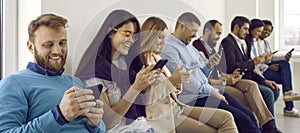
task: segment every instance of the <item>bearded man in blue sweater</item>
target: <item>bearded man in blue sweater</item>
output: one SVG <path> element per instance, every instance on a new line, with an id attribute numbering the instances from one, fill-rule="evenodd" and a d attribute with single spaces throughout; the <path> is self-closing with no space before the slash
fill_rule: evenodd
<path id="1" fill-rule="evenodd" d="M 94 101 L 93 91 L 89 89 L 79 89 L 84 87 L 84 85 L 78 78 L 63 74 L 65 61 L 67 56 L 67 38 L 66 27 L 67 21 L 65 18 L 52 14 L 44 14 L 31 22 L 28 27 L 29 39 L 27 43 L 27 47 L 34 57 L 34 62 L 29 62 L 26 69 L 8 76 L 0 82 L 0 132 L 22 132 L 27 133 L 46 132 L 53 133 L 60 132 L 73 133 L 78 132 L 82 133 L 87 132 L 95 132 L 100 133 L 105 132 L 105 126 L 102 120 L 103 108 L 103 103 L 98 99 Z"/>

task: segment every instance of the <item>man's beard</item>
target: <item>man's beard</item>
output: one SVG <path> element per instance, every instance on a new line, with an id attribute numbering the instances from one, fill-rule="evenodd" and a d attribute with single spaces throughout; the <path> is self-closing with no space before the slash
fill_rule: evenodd
<path id="1" fill-rule="evenodd" d="M 212 49 L 213 48 L 215 47 L 217 43 L 216 44 L 217 40 L 216 42 L 210 35 L 208 39 L 208 43 Z"/>
<path id="2" fill-rule="evenodd" d="M 52 71 L 56 73 L 60 71 L 63 67 L 65 64 L 66 60 L 66 56 L 62 56 L 61 61 L 59 62 L 57 62 L 50 64 L 50 59 L 46 58 L 49 56 L 45 57 L 41 56 L 35 48 L 34 51 L 35 55 L 34 55 L 38 65 L 39 65 L 44 68 Z"/>
<path id="3" fill-rule="evenodd" d="M 241 29 L 239 29 L 238 34 L 238 38 L 241 39 L 245 39 L 247 35 L 248 34 L 241 34 Z"/>

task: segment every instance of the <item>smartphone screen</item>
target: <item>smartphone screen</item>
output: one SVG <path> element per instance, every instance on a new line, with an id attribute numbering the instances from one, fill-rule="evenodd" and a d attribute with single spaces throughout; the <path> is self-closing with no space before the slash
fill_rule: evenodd
<path id="1" fill-rule="evenodd" d="M 168 61 L 167 59 L 160 59 L 153 68 L 152 70 L 158 69 L 158 68 L 162 69 Z"/>
<path id="2" fill-rule="evenodd" d="M 103 88 L 103 85 L 101 84 L 99 84 L 94 86 L 88 87 L 87 88 L 92 90 L 93 92 L 93 94 L 95 98 L 95 100 L 100 98 L 101 93 Z"/>
<path id="3" fill-rule="evenodd" d="M 101 93 L 103 88 L 103 85 L 101 84 L 99 84 L 94 86 L 88 87 L 87 88 L 87 89 L 91 89 L 93 92 L 93 94 L 95 98 L 94 102 L 95 101 L 100 98 Z M 80 115 L 82 116 L 79 116 L 75 119 L 79 119 L 88 118 L 86 116 Z"/>

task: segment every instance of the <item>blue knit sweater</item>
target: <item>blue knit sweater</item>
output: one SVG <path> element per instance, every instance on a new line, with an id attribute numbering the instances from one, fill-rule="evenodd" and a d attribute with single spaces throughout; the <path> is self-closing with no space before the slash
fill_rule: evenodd
<path id="1" fill-rule="evenodd" d="M 61 75 L 47 76 L 47 74 L 44 75 L 35 71 L 35 70 L 26 69 L 21 71 L 7 77 L 0 82 L 0 132 L 22 132 L 26 133 L 37 132 L 45 132 L 54 133 L 58 132 L 71 133 L 79 132 L 77 133 L 92 132 L 105 132 L 105 127 L 102 120 L 97 127 L 92 127 L 88 125 L 85 121 L 78 119 L 73 120 L 67 123 L 60 124 L 55 116 L 60 114 L 55 114 L 53 110 L 57 110 L 57 106 L 60 102 L 63 96 L 64 92 L 72 86 L 76 86 L 80 88 L 84 87 L 83 83 L 77 78 L 63 74 Z M 32 63 L 28 65 L 37 65 Z"/>

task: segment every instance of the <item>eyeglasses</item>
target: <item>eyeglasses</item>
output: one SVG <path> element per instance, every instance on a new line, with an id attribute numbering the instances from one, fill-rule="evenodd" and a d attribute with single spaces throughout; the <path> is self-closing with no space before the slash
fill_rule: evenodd
<path id="1" fill-rule="evenodd" d="M 130 37 L 133 41 L 137 41 L 138 39 L 137 35 L 132 33 L 128 31 L 123 31 L 113 28 L 111 29 L 113 30 L 123 35 L 124 35 L 125 39 L 129 39 Z"/>

